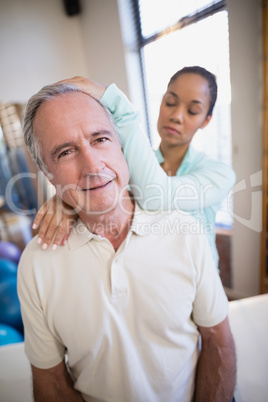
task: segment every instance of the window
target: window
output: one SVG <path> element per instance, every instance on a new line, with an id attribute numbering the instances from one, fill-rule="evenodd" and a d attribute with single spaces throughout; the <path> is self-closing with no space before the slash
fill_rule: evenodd
<path id="1" fill-rule="evenodd" d="M 161 100 L 171 76 L 182 67 L 189 65 L 199 65 L 206 68 L 217 76 L 218 88 L 218 97 L 211 122 L 206 128 L 197 132 L 193 140 L 193 144 L 195 148 L 206 153 L 210 156 L 231 165 L 231 132 L 230 109 L 231 96 L 229 66 L 229 50 L 228 17 L 225 1 L 197 0 L 129 0 L 132 14 L 132 20 L 135 24 L 134 30 L 136 34 L 136 41 L 130 39 L 130 24 L 128 24 L 128 38 L 126 42 L 129 55 L 129 65 L 131 64 L 131 74 L 133 78 L 134 53 L 138 55 L 140 66 L 140 80 L 143 85 L 138 97 L 134 95 L 139 105 L 139 109 L 142 104 L 141 97 L 144 97 L 144 110 L 143 117 L 146 121 L 146 128 L 153 148 L 157 148 L 160 142 L 160 138 L 157 131 L 157 119 Z M 217 215 L 216 222 L 217 226 L 232 228 L 232 218 L 224 201 L 221 209 Z M 137 86 L 137 79 L 133 85 Z M 132 89 L 137 93 L 137 88 Z"/>

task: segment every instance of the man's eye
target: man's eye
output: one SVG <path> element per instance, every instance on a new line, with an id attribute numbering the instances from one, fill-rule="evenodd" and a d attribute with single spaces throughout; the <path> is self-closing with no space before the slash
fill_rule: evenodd
<path id="1" fill-rule="evenodd" d="M 97 141 L 95 142 L 99 143 L 103 143 L 107 141 L 108 139 L 105 137 L 101 137 L 95 140 Z"/>
<path id="2" fill-rule="evenodd" d="M 58 159 L 60 159 L 60 158 L 65 156 L 69 154 L 71 152 L 68 150 L 66 150 L 62 152 L 58 155 Z"/>

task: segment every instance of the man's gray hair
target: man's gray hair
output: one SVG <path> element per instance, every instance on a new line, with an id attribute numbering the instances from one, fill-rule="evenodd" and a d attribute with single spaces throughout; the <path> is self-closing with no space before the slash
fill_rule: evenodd
<path id="1" fill-rule="evenodd" d="M 82 93 L 81 89 L 72 84 L 64 83 L 58 84 L 48 85 L 44 87 L 37 93 L 30 98 L 26 106 L 24 117 L 23 129 L 25 142 L 30 152 L 32 157 L 35 162 L 44 172 L 48 173 L 43 157 L 39 140 L 34 131 L 33 125 L 36 114 L 39 107 L 45 102 L 52 100 L 56 98 L 60 98 L 64 95 L 70 93 Z M 113 117 L 109 110 L 104 106 L 100 104 L 103 108 L 107 115 L 114 129 L 117 136 L 117 128 Z"/>

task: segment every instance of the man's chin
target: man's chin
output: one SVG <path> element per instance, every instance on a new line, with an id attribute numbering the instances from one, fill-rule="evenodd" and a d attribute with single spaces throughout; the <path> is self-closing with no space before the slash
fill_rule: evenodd
<path id="1" fill-rule="evenodd" d="M 89 206 L 85 205 L 78 205 L 74 208 L 77 214 L 81 216 L 95 216 L 108 214 L 114 210 L 115 209 L 115 205 L 113 204 L 111 205 L 100 205 L 92 206 L 94 205 Z"/>
<path id="2" fill-rule="evenodd" d="M 76 202 L 73 202 L 72 205 L 78 215 L 82 214 L 85 215 L 100 215 L 107 214 L 114 210 L 117 204 L 117 203 L 115 199 L 110 197 L 106 197 L 100 201 L 96 200 L 95 202 L 91 199 L 80 201 L 82 200 L 76 200 Z"/>
<path id="3" fill-rule="evenodd" d="M 91 215 L 106 214 L 114 210 L 118 202 L 118 194 L 117 197 L 114 191 L 105 191 L 105 194 L 98 195 L 92 191 L 92 193 L 88 192 L 81 192 L 67 193 L 63 194 L 62 199 L 76 211 L 76 213 L 80 215 L 81 213 Z"/>

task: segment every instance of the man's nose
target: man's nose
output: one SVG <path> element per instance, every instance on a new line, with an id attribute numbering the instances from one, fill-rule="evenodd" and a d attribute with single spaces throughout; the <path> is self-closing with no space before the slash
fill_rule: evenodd
<path id="1" fill-rule="evenodd" d="M 79 155 L 79 161 L 80 165 L 81 175 L 96 174 L 100 173 L 104 167 L 105 165 L 101 158 L 101 156 L 99 152 L 89 147 L 84 147 L 81 151 Z"/>

